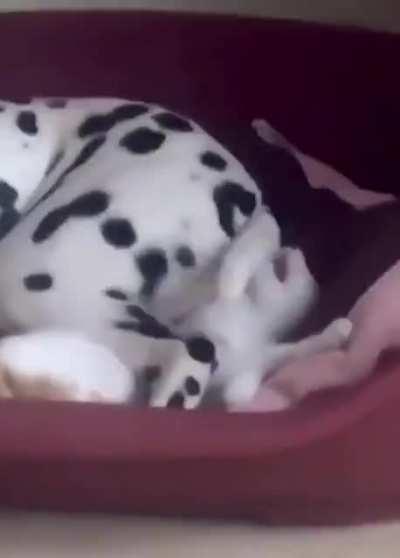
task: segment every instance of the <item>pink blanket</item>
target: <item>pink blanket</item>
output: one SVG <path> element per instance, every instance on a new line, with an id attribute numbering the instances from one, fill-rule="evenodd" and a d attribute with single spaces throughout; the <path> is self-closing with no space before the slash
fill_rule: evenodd
<path id="1" fill-rule="evenodd" d="M 399 261 L 381 273 L 380 277 L 364 291 L 352 307 L 348 315 L 353 324 L 353 329 L 348 345 L 342 350 L 322 353 L 288 364 L 265 381 L 256 398 L 246 409 L 252 411 L 265 411 L 280 410 L 299 401 L 311 393 L 328 388 L 342 386 L 354 383 L 366 377 L 375 370 L 379 359 L 385 351 L 400 347 L 400 245 L 399 247 Z M 369 208 L 389 203 L 389 212 L 393 201 L 393 196 L 363 190 L 328 166 L 303 153 L 274 130 L 264 121 L 255 121 L 254 126 L 258 133 L 264 140 L 289 150 L 301 164 L 311 186 L 315 188 L 327 187 L 335 192 L 339 197 L 358 209 Z M 394 227 L 399 222 L 398 228 L 400 232 L 400 222 L 395 214 Z M 345 283 L 341 289 L 347 289 Z M 367 254 L 369 263 L 371 255 Z"/>

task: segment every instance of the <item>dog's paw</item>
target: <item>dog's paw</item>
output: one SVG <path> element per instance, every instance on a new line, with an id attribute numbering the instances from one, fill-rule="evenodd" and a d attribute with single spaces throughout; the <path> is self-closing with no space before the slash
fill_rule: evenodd
<path id="1" fill-rule="evenodd" d="M 7 337 L 0 341 L 0 397 L 23 399 L 60 400 L 83 402 L 99 402 L 120 403 L 128 401 L 134 390 L 134 376 L 107 348 L 91 341 L 79 334 L 60 331 L 44 331 Z"/>
<path id="2" fill-rule="evenodd" d="M 209 384 L 215 363 L 215 345 L 207 339 L 202 337 L 194 337 L 178 344 L 167 365 L 163 369 L 150 397 L 150 406 L 158 408 L 193 409 L 198 407 Z"/>

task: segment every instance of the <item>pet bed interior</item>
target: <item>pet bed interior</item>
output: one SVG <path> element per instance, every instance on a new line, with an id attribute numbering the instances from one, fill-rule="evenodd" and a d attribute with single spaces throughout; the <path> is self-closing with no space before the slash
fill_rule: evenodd
<path id="1" fill-rule="evenodd" d="M 229 414 L 217 411 L 190 412 L 141 410 L 110 406 L 8 402 L 0 403 L 0 502 L 2 507 L 72 511 L 88 511 L 250 519 L 272 524 L 316 524 L 349 523 L 393 517 L 400 513 L 400 450 L 397 442 L 400 422 L 400 367 L 388 359 L 374 376 L 363 385 L 311 398 L 297 408 L 280 414 L 257 413 Z M 5 14 L 0 17 L 0 40 L 1 98 L 18 100 L 38 96 L 107 96 L 143 99 L 166 105 L 190 115 L 229 146 L 248 149 L 240 132 L 255 117 L 263 116 L 308 153 L 334 166 L 361 187 L 396 193 L 399 187 L 398 141 L 400 84 L 397 69 L 400 52 L 400 38 L 395 35 L 317 25 L 226 17 L 136 12 L 62 12 L 48 13 Z"/>

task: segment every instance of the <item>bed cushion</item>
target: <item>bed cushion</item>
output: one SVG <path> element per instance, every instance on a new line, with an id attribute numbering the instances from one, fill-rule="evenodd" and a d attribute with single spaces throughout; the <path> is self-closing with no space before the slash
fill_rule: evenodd
<path id="1" fill-rule="evenodd" d="M 0 405 L 0 502 L 4 507 L 150 514 L 154 515 L 238 518 L 273 524 L 344 524 L 395 517 L 400 513 L 400 450 L 396 441 L 399 433 L 400 371 L 392 360 L 387 360 L 376 375 L 362 386 L 314 398 L 294 410 L 281 414 L 255 413 L 230 415 L 220 412 L 143 411 L 114 407 L 6 402 Z M 62 12 L 48 13 L 3 14 L 0 18 L 2 97 L 13 99 L 42 96 L 110 96 L 153 100 L 189 114 L 232 148 L 255 159 L 244 133 L 253 118 L 265 115 L 273 125 L 304 150 L 337 169 L 360 187 L 396 193 L 400 176 L 398 161 L 399 81 L 396 70 L 400 52 L 400 40 L 397 36 L 354 29 L 230 17 L 132 12 Z"/>

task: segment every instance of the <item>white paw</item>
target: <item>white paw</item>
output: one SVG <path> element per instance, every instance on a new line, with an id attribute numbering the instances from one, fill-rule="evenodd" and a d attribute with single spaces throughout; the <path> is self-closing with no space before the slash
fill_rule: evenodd
<path id="1" fill-rule="evenodd" d="M 62 331 L 42 331 L 28 334 L 6 337 L 0 342 L 0 359 L 3 382 L 14 398 L 65 400 L 81 402 L 99 402 L 120 403 L 128 401 L 134 390 L 134 376 L 117 358 L 114 354 L 105 347 L 89 340 L 78 333 Z"/>
<path id="2" fill-rule="evenodd" d="M 253 374 L 247 373 L 242 373 L 242 374 L 235 376 L 226 386 L 223 393 L 223 398 L 229 409 L 230 407 L 247 404 L 251 402 L 257 394 L 258 389 L 260 385 L 260 379 Z"/>
<path id="3" fill-rule="evenodd" d="M 288 277 L 295 276 L 302 277 L 306 279 L 315 283 L 315 281 L 307 265 L 305 257 L 303 253 L 300 249 L 296 248 L 286 247 L 282 249 L 282 254 L 286 261 L 287 269 L 287 273 Z"/>
<path id="4" fill-rule="evenodd" d="M 282 256 L 284 260 L 282 264 L 286 273 L 283 279 L 284 287 L 290 291 L 297 293 L 297 297 L 301 303 L 302 307 L 306 307 L 312 304 L 318 296 L 319 289 L 318 285 L 308 267 L 303 253 L 300 249 L 294 248 L 284 248 L 282 251 Z"/>
<path id="5" fill-rule="evenodd" d="M 194 359 L 189 354 L 183 342 L 180 347 L 171 358 L 170 362 L 165 364 L 162 368 L 161 377 L 154 387 L 154 390 L 150 397 L 150 407 L 163 408 L 167 407 L 185 409 L 194 409 L 199 405 L 203 395 L 209 384 L 211 373 L 211 364 Z"/>
<path id="6" fill-rule="evenodd" d="M 218 276 L 218 293 L 221 297 L 231 299 L 239 298 L 245 291 L 250 280 L 255 274 L 264 261 L 268 259 L 271 260 L 279 250 L 281 245 L 281 238 L 279 226 L 275 218 L 270 214 L 266 212 L 264 208 L 259 208 L 245 228 L 231 244 L 228 249 L 226 255 L 224 256 Z"/>
<path id="7" fill-rule="evenodd" d="M 249 270 L 244 266 L 239 264 L 231 258 L 227 258 L 224 262 L 223 267 L 219 273 L 218 284 L 219 289 L 218 292 L 218 297 L 229 300 L 235 300 L 240 298 L 243 294 L 247 286 L 249 279 Z"/>

